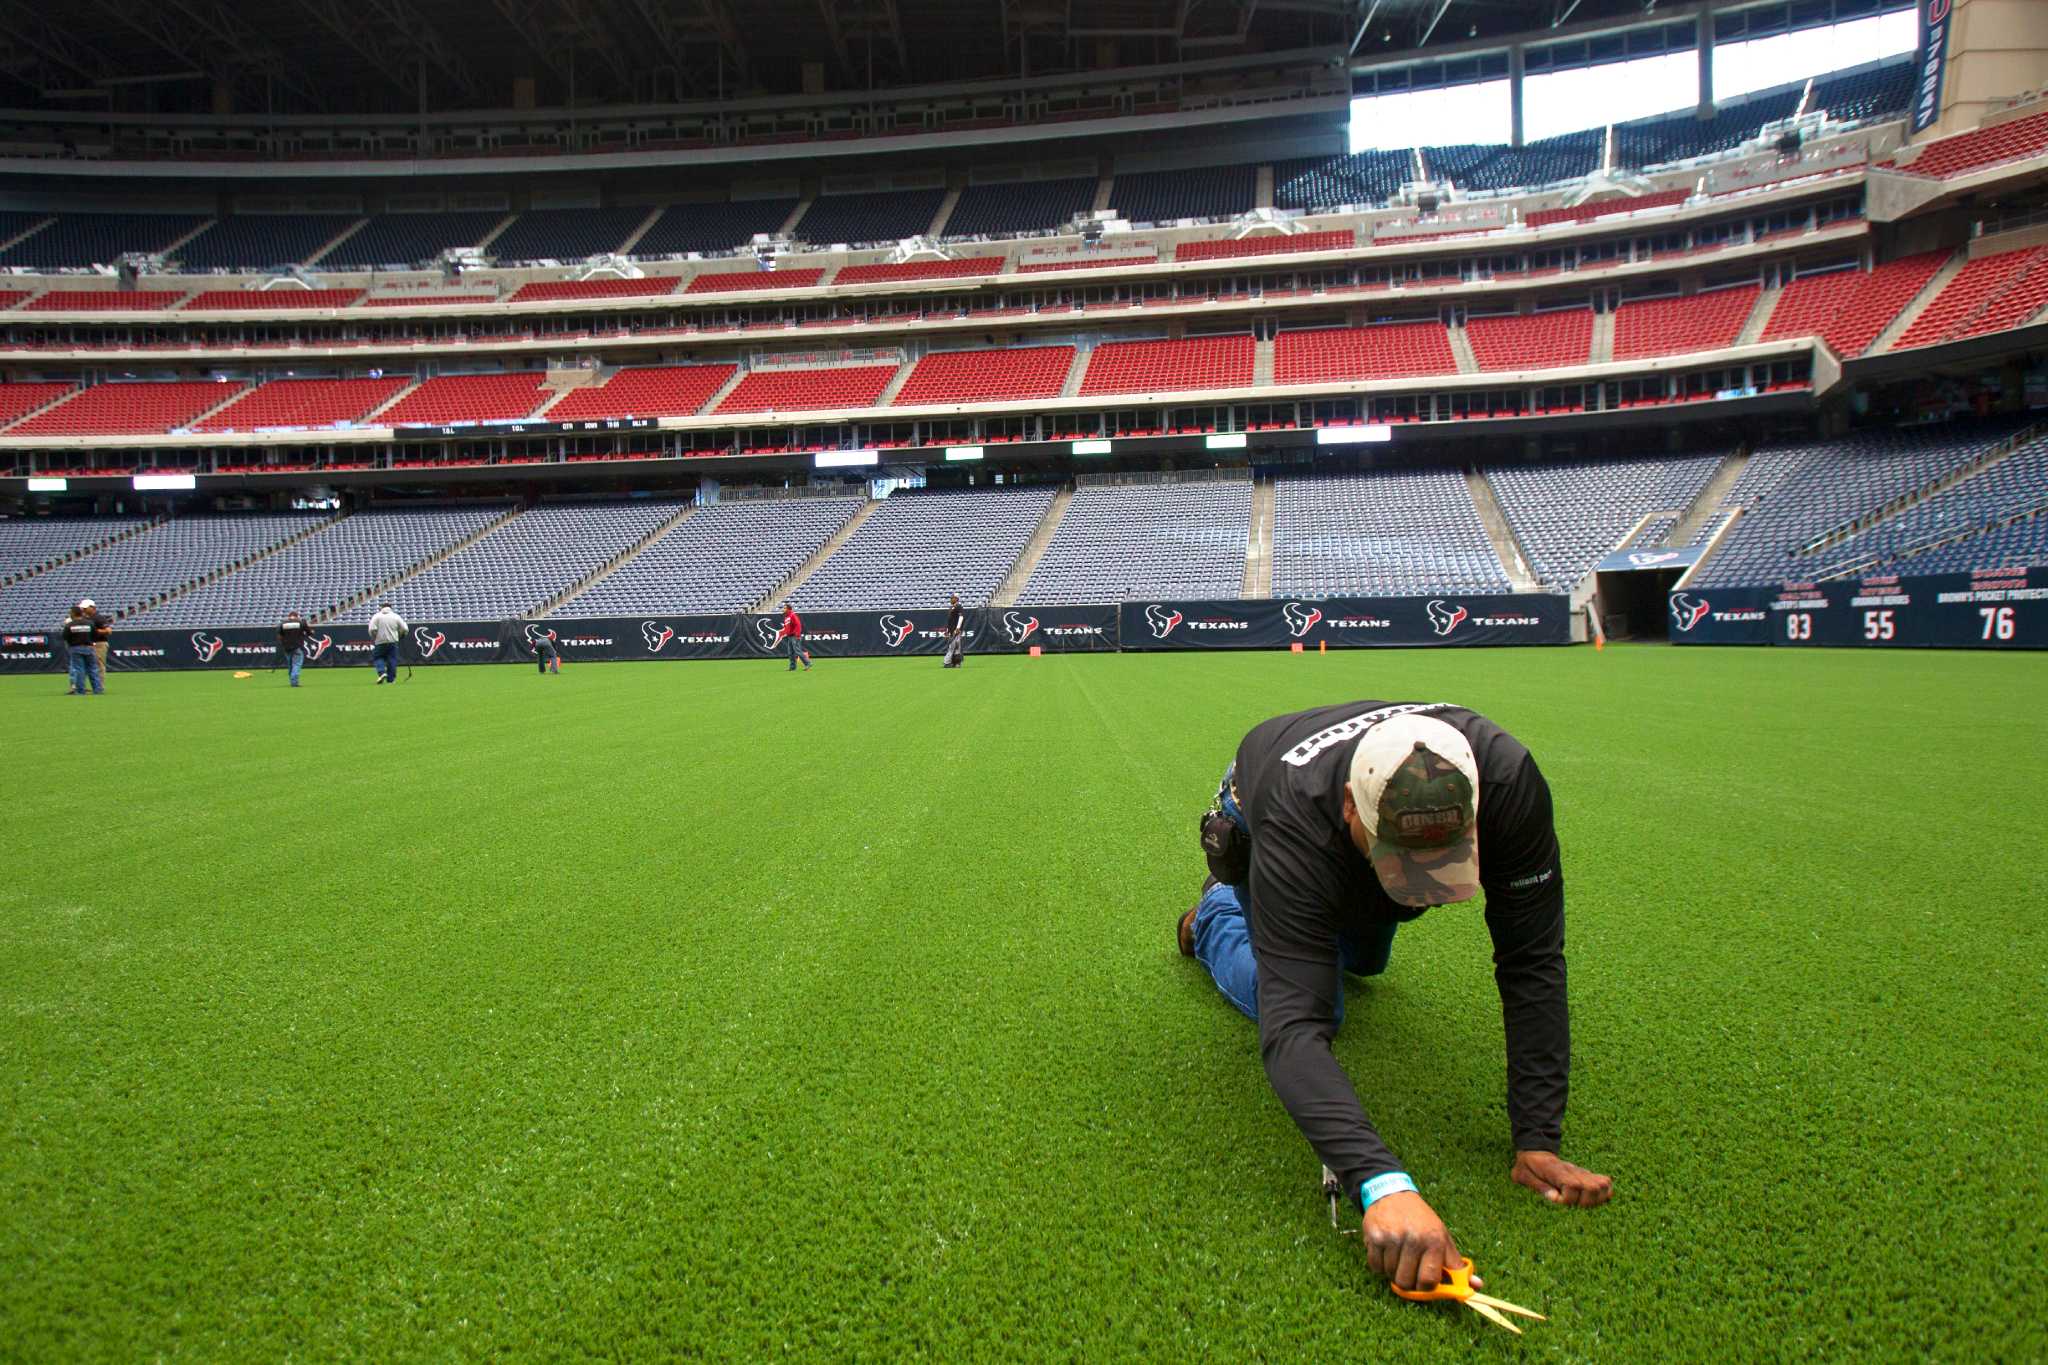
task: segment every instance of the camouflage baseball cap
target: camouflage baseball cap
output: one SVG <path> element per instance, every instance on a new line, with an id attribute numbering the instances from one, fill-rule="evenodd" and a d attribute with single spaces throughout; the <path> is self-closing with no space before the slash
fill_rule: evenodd
<path id="1" fill-rule="evenodd" d="M 1388 718 L 1365 733 L 1354 753 L 1348 779 L 1352 796 L 1371 841 L 1369 857 L 1383 888 L 1395 902 L 1412 907 L 1438 906 L 1469 900 L 1479 893 L 1479 872 L 1476 822 L 1478 795 L 1476 763 L 1466 737 L 1446 723 L 1427 716 L 1406 714 Z"/>

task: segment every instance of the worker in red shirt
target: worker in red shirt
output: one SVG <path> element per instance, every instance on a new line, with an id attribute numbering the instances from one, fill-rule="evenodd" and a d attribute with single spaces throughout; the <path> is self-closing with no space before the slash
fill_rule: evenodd
<path id="1" fill-rule="evenodd" d="M 809 671 L 812 662 L 810 654 L 802 645 L 802 623 L 791 602 L 785 602 L 783 619 L 777 637 L 778 642 L 785 641 L 789 660 L 789 671 L 795 671 L 800 660 L 804 670 Z"/>

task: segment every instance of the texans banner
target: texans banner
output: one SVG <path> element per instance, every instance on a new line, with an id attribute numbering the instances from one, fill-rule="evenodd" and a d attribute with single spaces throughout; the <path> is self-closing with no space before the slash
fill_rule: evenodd
<path id="1" fill-rule="evenodd" d="M 1669 595 L 1673 642 L 1695 644 L 1768 644 L 1791 647 L 1918 647 L 2028 649 L 2048 648 L 2048 570 L 2036 568 L 1918 576 L 1876 576 L 1827 584 L 1789 583 L 1774 589 L 1695 589 Z"/>
<path id="2" fill-rule="evenodd" d="M 0 634 L 0 674 L 45 672 L 62 670 L 69 662 L 63 645 L 57 633 L 26 631 Z"/>
<path id="3" fill-rule="evenodd" d="M 1911 130 L 1915 134 L 1924 132 L 1939 120 L 1953 0 L 1919 0 L 1917 20 L 1917 46 L 1914 70 L 1916 74 Z"/>
<path id="4" fill-rule="evenodd" d="M 1569 599 L 1560 595 L 1532 594 L 1486 595 L 1447 594 L 1428 598 L 1353 598 L 1128 602 L 1122 606 L 1121 636 L 1123 649 L 1284 648 L 1297 641 L 1306 648 L 1441 645 L 1567 644 L 1570 637 Z"/>
<path id="5" fill-rule="evenodd" d="M 1118 609 L 1111 604 L 1077 606 L 992 608 L 969 614 L 976 633 L 970 651 L 978 653 L 1023 653 L 1036 646 L 1044 653 L 1108 651 L 1119 649 Z"/>
<path id="6" fill-rule="evenodd" d="M 804 648 L 817 657 L 942 654 L 946 645 L 947 610 L 907 609 L 892 611 L 800 611 Z M 781 616 L 777 613 L 741 617 L 739 658 L 784 654 L 786 647 L 779 637 Z M 969 634 L 968 648 L 974 649 L 978 612 L 969 612 L 963 628 Z"/>
<path id="7" fill-rule="evenodd" d="M 1773 594 L 1769 589 L 1746 588 L 1678 591 L 1669 594 L 1670 641 L 1682 644 L 1763 645 L 1771 642 L 1771 614 L 1767 608 Z"/>
<path id="8" fill-rule="evenodd" d="M 1674 549 L 1658 548 L 1615 551 L 1596 565 L 1596 572 L 1619 572 L 1686 568 L 1698 560 L 1703 552 L 1703 547 L 1687 547 Z"/>

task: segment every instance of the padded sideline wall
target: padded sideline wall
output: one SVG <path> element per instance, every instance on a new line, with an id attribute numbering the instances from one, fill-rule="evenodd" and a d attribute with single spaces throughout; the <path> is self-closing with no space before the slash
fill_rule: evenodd
<path id="1" fill-rule="evenodd" d="M 1945 135 L 1974 128 L 1991 113 L 1994 105 L 2016 94 L 2048 85 L 2048 3 L 2043 0 L 1955 0 L 1949 39 L 1942 114 L 1931 135 Z"/>

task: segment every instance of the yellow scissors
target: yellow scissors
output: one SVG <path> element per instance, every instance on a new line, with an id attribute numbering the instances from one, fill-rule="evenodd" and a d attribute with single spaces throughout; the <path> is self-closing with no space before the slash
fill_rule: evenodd
<path id="1" fill-rule="evenodd" d="M 1521 1328 L 1503 1317 L 1502 1313 L 1510 1313 L 1541 1321 L 1547 1320 L 1544 1315 L 1475 1291 L 1470 1282 L 1473 1266 L 1471 1258 L 1463 1258 L 1461 1265 L 1447 1269 L 1446 1276 L 1433 1291 L 1411 1291 L 1394 1287 L 1394 1292 L 1401 1297 L 1415 1301 L 1450 1300 L 1461 1302 L 1496 1325 L 1516 1334 L 1521 1334 Z"/>

